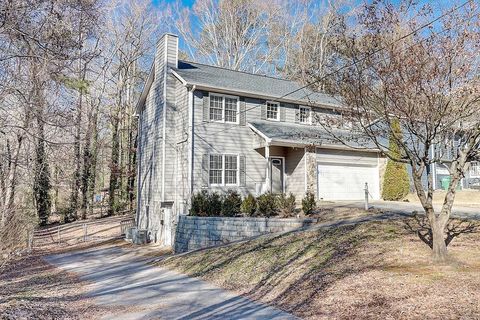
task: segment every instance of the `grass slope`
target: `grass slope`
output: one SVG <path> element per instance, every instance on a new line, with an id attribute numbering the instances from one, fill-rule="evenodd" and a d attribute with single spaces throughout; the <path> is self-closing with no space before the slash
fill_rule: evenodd
<path id="1" fill-rule="evenodd" d="M 480 234 L 462 235 L 454 240 L 449 248 L 452 261 L 446 266 L 432 266 L 429 249 L 413 234 L 406 230 L 404 221 L 367 222 L 356 226 L 346 226 L 334 229 L 324 229 L 289 233 L 281 235 L 260 237 L 254 240 L 172 257 L 160 263 L 164 266 L 176 269 L 189 275 L 199 277 L 262 302 L 274 305 L 301 317 L 315 319 L 371 319 L 408 318 L 437 319 L 480 318 Z"/>

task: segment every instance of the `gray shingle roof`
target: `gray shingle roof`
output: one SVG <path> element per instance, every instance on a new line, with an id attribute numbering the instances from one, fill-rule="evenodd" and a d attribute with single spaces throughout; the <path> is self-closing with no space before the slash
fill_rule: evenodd
<path id="1" fill-rule="evenodd" d="M 178 67 L 174 71 L 188 83 L 194 85 L 248 93 L 272 98 L 273 100 L 280 99 L 295 101 L 306 104 L 341 106 L 338 98 L 325 94 L 317 93 L 305 88 L 301 89 L 302 85 L 293 81 L 266 76 L 231 70 L 223 68 L 179 60 Z M 300 90 L 290 94 L 290 93 L 300 88 Z"/>
<path id="2" fill-rule="evenodd" d="M 318 146 L 325 145 L 335 145 L 348 147 L 343 144 L 330 133 L 322 127 L 280 122 L 258 120 L 249 122 L 250 125 L 257 131 L 261 133 L 268 138 L 275 144 L 275 142 L 296 145 L 314 145 Z M 363 139 L 359 136 L 345 130 L 336 130 L 334 133 L 336 137 L 340 138 L 350 146 L 354 147 L 374 149 L 373 144 L 367 140 Z"/>

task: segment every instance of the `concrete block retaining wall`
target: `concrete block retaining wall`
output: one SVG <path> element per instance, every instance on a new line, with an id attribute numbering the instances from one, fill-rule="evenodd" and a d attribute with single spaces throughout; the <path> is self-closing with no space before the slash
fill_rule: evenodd
<path id="1" fill-rule="evenodd" d="M 178 222 L 175 235 L 175 240 L 174 249 L 176 253 L 180 253 L 197 249 L 219 245 L 268 233 L 289 231 L 297 229 L 313 224 L 316 220 L 314 219 L 290 219 L 268 218 L 245 218 L 215 217 L 180 216 Z"/>

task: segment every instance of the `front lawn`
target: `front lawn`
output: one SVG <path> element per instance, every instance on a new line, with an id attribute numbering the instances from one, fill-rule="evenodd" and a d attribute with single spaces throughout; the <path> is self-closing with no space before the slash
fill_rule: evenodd
<path id="1" fill-rule="evenodd" d="M 412 223 L 413 219 L 392 221 L 370 222 L 354 226 L 296 232 L 261 237 L 253 240 L 172 257 L 161 262 L 162 266 L 175 269 L 187 274 L 205 279 L 225 288 L 244 294 L 250 298 L 274 305 L 301 317 L 312 319 L 351 319 L 422 318 L 435 319 L 480 318 L 480 234 L 464 234 L 454 239 L 449 248 L 451 260 L 446 266 L 435 266 L 431 264 L 429 248 L 404 226 L 406 221 Z"/>

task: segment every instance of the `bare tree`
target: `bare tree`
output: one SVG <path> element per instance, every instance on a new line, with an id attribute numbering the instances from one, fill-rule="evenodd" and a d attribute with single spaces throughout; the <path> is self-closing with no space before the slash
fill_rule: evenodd
<path id="1" fill-rule="evenodd" d="M 379 1 L 365 5 L 358 17 L 359 23 L 353 32 L 345 37 L 343 51 L 344 57 L 335 76 L 338 90 L 343 99 L 342 117 L 335 117 L 336 121 L 328 121 L 324 126 L 334 139 L 352 147 L 378 148 L 391 160 L 408 164 L 411 168 L 414 187 L 426 214 L 432 233 L 432 249 L 435 260 L 444 261 L 447 257 L 447 246 L 445 232 L 451 213 L 457 186 L 472 160 L 479 159 L 480 129 L 480 89 L 479 68 L 480 28 L 477 4 L 473 1 L 444 13 L 441 18 L 437 18 L 433 9 L 427 6 L 419 7 L 406 0 L 396 7 L 386 2 Z M 436 163 L 448 164 L 451 180 L 441 210 L 437 213 L 432 204 L 434 187 L 431 166 Z M 352 127 L 356 134 L 340 134 L 339 122 Z M 400 156 L 388 148 L 388 142 L 389 135 L 400 148 Z M 402 134 L 395 130 L 395 123 L 400 123 Z"/>
<path id="2" fill-rule="evenodd" d="M 274 54 L 281 49 L 282 44 L 278 43 L 273 46 L 269 46 L 268 39 L 273 23 L 280 15 L 284 8 L 281 2 L 268 3 L 264 1 L 254 0 L 227 1 L 209 0 L 197 0 L 192 9 L 181 7 L 180 2 L 170 8 L 170 15 L 175 31 L 179 33 L 186 43 L 189 56 L 199 61 L 235 70 L 262 71 L 272 62 Z"/>
<path id="3" fill-rule="evenodd" d="M 281 49 L 272 51 L 275 56 L 274 64 L 277 72 L 286 78 L 295 80 L 303 84 L 314 83 L 314 89 L 321 91 L 329 91 L 333 85 L 328 85 L 333 79 L 324 75 L 332 71 L 335 66 L 334 62 L 336 57 L 340 40 L 339 36 L 345 32 L 347 18 L 356 12 L 350 8 L 350 0 L 338 1 L 324 0 L 326 1 L 286 1 L 281 12 L 281 18 L 274 21 L 269 34 L 269 44 L 279 44 Z"/>
<path id="4" fill-rule="evenodd" d="M 108 214 L 112 215 L 120 209 L 128 207 L 131 211 L 134 206 L 134 184 L 136 167 L 135 163 L 136 131 L 135 103 L 141 92 L 141 85 L 146 79 L 158 34 L 160 30 L 162 14 L 151 5 L 150 1 L 125 1 L 114 3 L 110 10 L 110 17 L 105 34 L 106 42 L 112 63 L 108 71 L 108 78 L 110 82 L 110 88 L 111 100 L 109 104 L 109 117 L 111 132 L 111 145 L 109 188 L 109 205 Z"/>
<path id="5" fill-rule="evenodd" d="M 3 67 L 1 72 L 5 80 L 0 86 L 6 94 L 1 104 L 2 115 L 9 119 L 5 133 L 6 156 L 9 160 L 8 171 L 8 180 L 7 203 L 14 203 L 20 181 L 17 177 L 20 167 L 25 174 L 23 184 L 29 187 L 40 224 L 46 224 L 50 211 L 50 194 L 49 145 L 56 142 L 50 140 L 57 124 L 51 121 L 55 107 L 56 98 L 49 93 L 58 91 L 58 84 L 62 82 L 62 74 L 76 58 L 75 52 L 78 46 L 76 31 L 85 29 L 76 19 L 79 13 L 91 16 L 94 5 L 93 1 L 80 2 L 39 0 L 37 1 L 5 1 L 0 4 L 0 61 Z M 8 210 L 10 217 L 20 212 Z M 23 203 L 14 208 L 25 208 L 27 204 Z M 33 166 L 31 159 L 34 154 Z"/>

